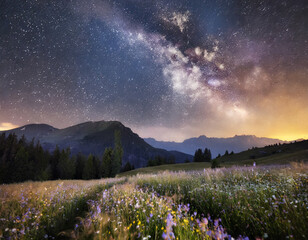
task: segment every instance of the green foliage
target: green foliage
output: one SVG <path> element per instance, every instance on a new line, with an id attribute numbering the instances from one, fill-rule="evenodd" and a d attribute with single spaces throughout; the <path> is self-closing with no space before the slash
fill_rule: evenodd
<path id="1" fill-rule="evenodd" d="M 58 146 L 57 145 L 52 155 L 50 163 L 51 164 L 52 178 L 53 180 L 54 178 L 54 180 L 59 178 L 60 177 L 58 171 L 58 166 L 57 168 L 61 154 L 60 150 Z"/>
<path id="2" fill-rule="evenodd" d="M 210 162 L 212 159 L 212 157 L 210 149 L 205 148 L 203 155 L 203 160 L 206 162 Z"/>
<path id="3" fill-rule="evenodd" d="M 212 157 L 210 149 L 205 148 L 204 152 L 202 152 L 202 149 L 197 149 L 194 156 L 194 162 L 210 162 L 212 158 Z"/>
<path id="4" fill-rule="evenodd" d="M 88 180 L 86 179 L 91 179 L 95 178 L 94 160 L 94 159 L 93 155 L 90 154 L 87 159 L 85 163 L 84 169 L 82 174 L 82 178 Z"/>
<path id="5" fill-rule="evenodd" d="M 59 162 L 57 167 L 60 179 L 72 179 L 74 178 L 76 165 L 75 162 L 75 158 L 70 158 L 70 149 L 65 149 L 67 150 L 62 150 L 60 155 Z"/>
<path id="6" fill-rule="evenodd" d="M 24 136 L 22 136 L 19 140 L 15 134 L 9 134 L 6 138 L 5 134 L 0 134 L 0 183 L 8 183 L 24 181 L 29 180 L 44 180 L 49 179 L 51 174 L 49 161 L 50 159 L 50 155 L 48 151 L 44 151 L 39 142 L 35 146 L 34 139 L 28 144 Z"/>
<path id="7" fill-rule="evenodd" d="M 68 179 L 97 179 L 102 177 L 113 177 L 120 172 L 122 164 L 123 151 L 120 132 L 116 131 L 114 136 L 115 144 L 114 149 L 108 148 L 106 152 L 107 154 L 103 160 L 96 156 L 90 155 L 87 157 L 80 153 L 75 156 L 72 156 L 69 148 L 61 150 L 57 145 L 52 154 L 44 150 L 40 143 L 33 140 L 28 143 L 23 135 L 19 140 L 15 134 L 9 134 L 6 138 L 5 134 L 0 134 L 0 183 L 6 183 L 19 182 L 29 180 L 37 180 L 41 181 L 45 180 Z M 131 165 L 130 169 L 134 169 Z"/>
<path id="8" fill-rule="evenodd" d="M 112 170 L 112 163 L 114 160 L 113 149 L 111 148 L 106 148 L 103 155 L 101 169 L 101 176 L 104 178 L 112 177 L 112 175 L 114 172 Z"/>
<path id="9" fill-rule="evenodd" d="M 78 153 L 76 157 L 76 164 L 75 179 L 82 179 L 83 173 L 83 172 L 87 158 L 82 154 L 80 153 Z"/>
<path id="10" fill-rule="evenodd" d="M 11 177 L 13 182 L 18 182 L 25 181 L 29 171 L 28 172 L 29 158 L 29 154 L 28 154 L 23 146 L 21 146 L 17 152 L 16 157 L 15 155 L 14 160 L 11 164 L 14 166 L 14 170 L 12 173 Z"/>
<path id="11" fill-rule="evenodd" d="M 218 159 L 216 158 L 212 160 L 211 163 L 211 167 L 212 169 L 220 167 L 220 164 Z"/>
<path id="12" fill-rule="evenodd" d="M 135 169 L 133 165 L 131 165 L 129 161 L 125 164 L 125 165 L 121 170 L 121 172 L 125 172 L 130 171 Z"/>
<path id="13" fill-rule="evenodd" d="M 175 157 L 172 155 L 167 158 L 163 157 L 158 155 L 159 156 L 155 156 L 153 160 L 151 157 L 148 161 L 147 167 L 148 166 L 158 166 L 168 164 L 173 164 L 177 163 L 175 161 Z"/>
<path id="14" fill-rule="evenodd" d="M 232 236 L 236 238 L 240 235 L 249 237 L 249 239 L 264 239 L 264 236 L 268 236 L 268 239 L 307 239 L 308 215 L 308 185 L 307 165 L 302 164 L 296 167 L 290 167 L 276 166 L 268 167 L 220 169 L 216 170 L 207 169 L 201 172 L 175 173 L 167 173 L 156 175 L 139 175 L 137 182 L 144 192 L 155 191 L 160 195 L 175 198 L 177 203 L 186 204 L 190 204 L 192 214 L 196 212 L 201 215 L 207 216 L 210 215 L 212 219 L 220 218 L 225 229 Z"/>
<path id="15" fill-rule="evenodd" d="M 165 172 L 153 175 L 140 175 L 136 177 L 88 181 L 65 181 L 31 182 L 19 184 L 0 185 L 2 196 L 0 207 L 0 235 L 5 239 L 115 239 L 172 239 L 198 240 L 205 239 L 248 239 L 284 239 L 307 239 L 308 207 L 308 164 L 293 164 L 289 166 L 245 167 L 215 170 L 209 169 L 200 171 L 180 172 Z M 210 164 L 205 162 L 185 164 L 203 165 Z"/>
<path id="16" fill-rule="evenodd" d="M 121 142 L 121 134 L 119 130 L 116 130 L 114 133 L 114 143 L 113 158 L 114 158 L 111 164 L 111 172 L 110 176 L 114 176 L 118 173 L 120 172 L 122 165 L 123 152 L 123 148 Z"/>
<path id="17" fill-rule="evenodd" d="M 94 156 L 93 157 L 93 163 L 94 171 L 94 175 L 93 179 L 98 179 L 102 177 L 101 175 L 101 171 L 100 168 L 101 162 L 99 158 L 100 157 Z"/>
<path id="18" fill-rule="evenodd" d="M 0 239 L 19 239 L 23 240 L 32 239 L 38 240 L 45 239 L 72 239 L 71 230 L 67 233 L 67 229 L 73 229 L 80 224 L 81 217 L 85 217 L 89 208 L 88 201 L 92 201 L 98 198 L 98 194 L 119 182 L 119 180 L 115 179 L 107 182 L 101 180 L 89 181 L 62 181 L 34 182 L 29 182 L 20 184 L 0 185 L 0 192 L 5 193 L 1 200 L 0 209 Z"/>
<path id="19" fill-rule="evenodd" d="M 203 162 L 203 156 L 202 149 L 198 149 L 195 151 L 194 158 L 194 162 Z"/>

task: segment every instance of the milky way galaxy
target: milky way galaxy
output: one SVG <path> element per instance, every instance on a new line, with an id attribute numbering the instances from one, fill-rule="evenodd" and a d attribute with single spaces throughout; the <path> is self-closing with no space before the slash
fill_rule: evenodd
<path id="1" fill-rule="evenodd" d="M 160 140 L 178 140 L 203 134 L 208 136 L 225 137 L 237 134 L 253 134 L 258 136 L 275 137 L 288 140 L 308 137 L 308 5 L 306 0 L 271 1 L 205 0 L 78 0 L 72 1 L 48 0 L 0 0 L 0 130 L 30 123 L 46 123 L 60 128 L 86 121 L 111 120 L 121 121 L 143 137 L 154 137 Z"/>

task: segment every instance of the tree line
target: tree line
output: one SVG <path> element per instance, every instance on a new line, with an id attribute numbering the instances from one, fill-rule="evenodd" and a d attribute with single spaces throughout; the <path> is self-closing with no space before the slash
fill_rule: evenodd
<path id="1" fill-rule="evenodd" d="M 168 157 L 156 156 L 154 158 L 150 158 L 148 161 L 147 167 L 163 165 L 168 164 L 175 164 L 176 162 L 176 160 L 174 156 L 172 155 Z"/>
<path id="2" fill-rule="evenodd" d="M 200 148 L 195 151 L 194 158 L 193 157 L 194 162 L 211 162 L 212 158 L 212 155 L 210 149 L 205 148 L 203 152 Z"/>
<path id="3" fill-rule="evenodd" d="M 7 183 L 20 182 L 30 180 L 38 181 L 62 179 L 95 179 L 113 177 L 121 171 L 128 171 L 135 168 L 128 162 L 123 168 L 122 166 L 123 150 L 121 142 L 121 136 L 119 131 L 115 131 L 114 139 L 114 148 L 106 148 L 101 158 L 91 154 L 88 157 L 80 153 L 76 155 L 72 155 L 69 148 L 61 150 L 57 145 L 53 152 L 45 151 L 38 140 L 36 143 L 35 140 L 28 142 L 23 135 L 20 139 L 14 134 L 9 134 L 7 137 L 4 133 L 0 135 L 0 183 Z"/>

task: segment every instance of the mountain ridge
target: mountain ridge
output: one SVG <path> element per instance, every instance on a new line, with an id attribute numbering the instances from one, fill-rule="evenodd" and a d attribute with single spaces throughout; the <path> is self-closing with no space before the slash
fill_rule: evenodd
<path id="1" fill-rule="evenodd" d="M 121 134 L 121 139 L 124 151 L 123 162 L 124 166 L 128 161 L 137 168 L 146 166 L 149 159 L 158 156 L 168 159 L 174 157 L 178 163 L 183 162 L 187 160 L 192 161 L 193 156 L 177 151 L 169 151 L 151 146 L 129 128 L 125 126 L 119 121 L 96 121 L 98 122 L 89 121 L 61 129 L 58 129 L 46 124 L 31 124 L 6 131 L 0 131 L 0 133 L 14 133 L 19 137 L 25 136 L 27 140 L 31 141 L 34 138 L 40 142 L 44 149 L 51 151 L 55 149 L 57 145 L 62 149 L 66 148 L 70 148 L 72 154 L 76 154 L 80 152 L 86 155 L 91 154 L 102 156 L 106 147 L 114 147 L 114 131 L 119 130 Z"/>
<path id="2" fill-rule="evenodd" d="M 219 154 L 224 154 L 226 150 L 236 152 L 240 152 L 248 149 L 254 147 L 263 147 L 267 145 L 271 145 L 277 143 L 286 143 L 288 142 L 279 139 L 275 139 L 263 137 L 258 137 L 254 135 L 236 135 L 232 137 L 223 138 L 207 137 L 204 135 L 200 135 L 199 137 L 195 137 L 183 140 L 182 142 L 166 141 L 158 141 L 153 138 L 144 138 L 146 142 L 155 147 L 165 149 L 169 151 L 181 149 L 182 152 L 193 155 L 195 151 L 199 148 L 203 149 L 208 148 L 212 151 L 212 156 L 215 157 Z"/>

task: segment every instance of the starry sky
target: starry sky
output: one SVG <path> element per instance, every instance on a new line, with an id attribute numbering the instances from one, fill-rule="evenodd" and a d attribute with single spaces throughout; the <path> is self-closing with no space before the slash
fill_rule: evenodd
<path id="1" fill-rule="evenodd" d="M 178 141 L 203 134 L 214 137 L 226 137 L 238 134 L 251 134 L 288 140 L 308 137 L 308 4 L 306 0 L 215 0 L 51 0 L 0 0 L 0 130 L 32 123 L 46 123 L 61 128 L 87 121 L 117 120 L 130 127 L 142 137 L 153 137 L 159 140 L 171 140 Z"/>

